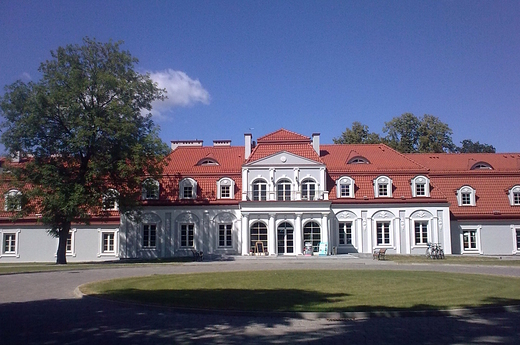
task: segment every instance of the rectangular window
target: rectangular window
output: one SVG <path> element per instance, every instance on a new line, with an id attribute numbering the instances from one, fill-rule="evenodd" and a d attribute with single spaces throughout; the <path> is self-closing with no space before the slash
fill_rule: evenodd
<path id="1" fill-rule="evenodd" d="M 339 225 L 339 244 L 341 245 L 345 245 L 352 244 L 352 223 L 350 222 L 340 222 Z"/>
<path id="2" fill-rule="evenodd" d="M 113 233 L 103 233 L 102 239 L 103 243 L 103 252 L 106 253 L 113 253 L 115 250 L 115 234 Z"/>
<path id="3" fill-rule="evenodd" d="M 191 186 L 185 186 L 183 189 L 183 198 L 192 198 L 193 196 L 193 187 Z"/>
<path id="4" fill-rule="evenodd" d="M 3 235 L 3 244 L 4 242 L 3 249 L 3 254 L 16 254 L 16 233 L 8 233 Z"/>
<path id="5" fill-rule="evenodd" d="M 267 200 L 267 194 L 266 190 L 267 186 L 265 183 L 255 183 L 253 186 L 253 200 L 258 201 L 263 201 Z"/>
<path id="6" fill-rule="evenodd" d="M 424 196 L 426 195 L 425 184 L 421 183 L 417 183 L 419 184 L 416 184 L 416 196 Z"/>
<path id="7" fill-rule="evenodd" d="M 339 195 L 342 197 L 350 197 L 350 185 L 348 184 L 344 184 L 340 185 L 341 190 L 340 191 L 341 194 Z"/>
<path id="8" fill-rule="evenodd" d="M 471 205 L 471 193 L 463 192 L 461 195 L 461 201 L 462 205 Z"/>
<path id="9" fill-rule="evenodd" d="M 68 254 L 72 254 L 73 252 L 73 235 L 70 231 L 67 237 L 66 246 L 66 253 Z"/>
<path id="10" fill-rule="evenodd" d="M 156 225 L 154 224 L 147 224 L 143 226 L 143 247 L 146 248 L 155 248 L 156 244 Z"/>
<path id="11" fill-rule="evenodd" d="M 415 224 L 415 244 L 418 245 L 424 245 L 428 243 L 428 221 L 416 221 Z"/>
<path id="12" fill-rule="evenodd" d="M 381 196 L 388 196 L 388 185 L 383 183 L 380 183 L 378 186 L 378 195 Z"/>
<path id="13" fill-rule="evenodd" d="M 390 245 L 390 222 L 377 222 L 376 229 L 377 227 L 377 245 Z"/>
<path id="14" fill-rule="evenodd" d="M 516 205 L 520 205 L 520 192 L 514 192 L 513 195 L 513 204 Z"/>
<path id="15" fill-rule="evenodd" d="M 192 224 L 182 224 L 181 227 L 181 247 L 193 247 L 194 245 L 194 225 Z"/>
<path id="16" fill-rule="evenodd" d="M 464 250 L 477 250 L 477 230 L 464 230 L 463 233 L 463 242 Z"/>
<path id="17" fill-rule="evenodd" d="M 222 247 L 232 247 L 232 224 L 219 224 L 219 246 Z"/>
<path id="18" fill-rule="evenodd" d="M 520 229 L 516 229 L 516 236 L 517 252 L 520 252 Z"/>
<path id="19" fill-rule="evenodd" d="M 221 186 L 220 195 L 221 198 L 229 198 L 231 197 L 230 190 L 230 186 Z"/>

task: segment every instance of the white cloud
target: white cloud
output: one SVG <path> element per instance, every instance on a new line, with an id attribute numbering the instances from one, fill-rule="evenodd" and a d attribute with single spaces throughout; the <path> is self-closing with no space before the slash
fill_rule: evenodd
<path id="1" fill-rule="evenodd" d="M 152 114 L 157 117 L 162 118 L 164 117 L 164 113 L 174 108 L 191 106 L 197 103 L 210 104 L 210 96 L 208 91 L 204 89 L 199 80 L 195 80 L 191 78 L 185 73 L 181 71 L 176 71 L 168 68 L 167 70 L 155 72 L 150 72 L 150 78 L 157 83 L 159 88 L 168 90 L 166 94 L 167 98 L 163 101 L 155 101 L 152 105 Z"/>

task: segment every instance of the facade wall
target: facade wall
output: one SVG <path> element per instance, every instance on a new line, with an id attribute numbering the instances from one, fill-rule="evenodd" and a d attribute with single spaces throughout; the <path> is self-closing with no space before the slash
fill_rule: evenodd
<path id="1" fill-rule="evenodd" d="M 520 221 L 516 220 L 506 221 L 487 222 L 485 221 L 452 221 L 452 230 L 453 254 L 474 255 L 508 255 L 519 254 L 518 241 L 517 235 L 520 230 Z"/>

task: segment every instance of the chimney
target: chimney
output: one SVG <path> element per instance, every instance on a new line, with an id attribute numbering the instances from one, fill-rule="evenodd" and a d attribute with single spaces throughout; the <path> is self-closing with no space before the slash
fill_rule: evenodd
<path id="1" fill-rule="evenodd" d="M 244 159 L 246 160 L 250 157 L 252 149 L 252 134 L 250 133 L 246 133 L 244 134 L 245 142 L 245 152 Z"/>
<path id="2" fill-rule="evenodd" d="M 172 151 L 176 149 L 178 147 L 202 147 L 203 145 L 203 141 L 201 140 L 181 140 L 177 141 L 171 141 L 171 149 Z"/>
<path id="3" fill-rule="evenodd" d="M 314 149 L 318 155 L 319 157 L 320 155 L 320 133 L 313 133 L 312 136 L 312 145 Z"/>
<path id="4" fill-rule="evenodd" d="M 213 142 L 213 146 L 216 147 L 230 147 L 231 145 L 231 140 L 214 140 Z"/>

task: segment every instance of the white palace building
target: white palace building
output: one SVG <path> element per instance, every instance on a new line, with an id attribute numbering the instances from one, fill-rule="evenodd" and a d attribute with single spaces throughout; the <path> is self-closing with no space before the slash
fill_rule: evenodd
<path id="1" fill-rule="evenodd" d="M 357 145 L 320 144 L 319 133 L 310 137 L 281 129 L 257 139 L 255 144 L 251 134 L 245 134 L 245 146 L 232 146 L 230 141 L 214 141 L 213 146 L 203 146 L 202 141 L 173 141 L 168 164 L 159 180 L 146 181 L 155 188 L 143 188 L 143 216 L 138 223 L 132 222 L 114 210 L 111 218 L 85 225 L 76 224 L 71 232 L 67 248 L 69 261 L 113 260 L 119 258 L 163 258 L 192 255 L 194 251 L 210 255 L 264 255 L 275 256 L 324 255 L 354 253 L 371 255 L 375 250 L 386 249 L 389 254 L 424 254 L 428 243 L 440 243 L 446 254 L 479 255 L 515 255 L 520 253 L 520 154 L 402 154 L 383 144 Z M 55 261 L 57 241 L 31 217 L 12 222 L 12 211 L 5 210 L 0 216 L 0 233 L 2 240 L 0 262 Z M 5 199 L 20 192 L 10 189 Z"/>

